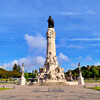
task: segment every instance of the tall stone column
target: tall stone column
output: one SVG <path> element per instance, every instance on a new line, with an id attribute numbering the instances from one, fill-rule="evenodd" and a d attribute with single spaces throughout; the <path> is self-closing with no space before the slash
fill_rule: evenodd
<path id="1" fill-rule="evenodd" d="M 49 71 L 54 70 L 58 65 L 58 63 L 56 55 L 56 49 L 55 40 L 56 34 L 54 28 L 48 28 L 46 35 L 47 37 L 47 48 L 46 59 L 45 64 L 46 68 L 46 72 Z"/>
<path id="2" fill-rule="evenodd" d="M 58 63 L 56 55 L 56 42 L 55 44 L 56 33 L 54 29 L 54 21 L 50 15 L 48 21 L 47 19 L 48 23 L 48 28 L 46 33 L 47 43 L 47 44 L 46 59 L 44 65 L 44 67 L 39 69 L 39 73 L 40 72 L 38 79 L 39 78 L 40 81 L 41 79 L 41 82 L 48 81 L 52 82 L 55 81 L 55 82 L 60 81 L 64 81 L 65 80 L 64 71 L 63 73 L 64 69 L 63 68 L 62 69 Z"/>

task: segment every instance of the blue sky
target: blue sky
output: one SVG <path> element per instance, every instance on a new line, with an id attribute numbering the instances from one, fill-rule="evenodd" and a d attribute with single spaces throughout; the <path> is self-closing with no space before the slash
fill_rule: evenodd
<path id="1" fill-rule="evenodd" d="M 55 26 L 54 26 L 56 33 L 56 47 L 57 55 L 59 63 L 64 69 L 65 71 L 76 68 L 79 61 L 81 64 L 81 66 L 86 65 L 96 65 L 100 64 L 100 29 L 100 0 L 8 0 L 0 0 L 0 65 L 2 65 L 6 67 L 6 69 L 11 69 L 14 63 L 16 63 L 20 64 L 24 62 L 26 66 L 25 69 L 30 71 L 33 69 L 38 69 L 41 65 L 42 67 L 45 60 L 46 52 L 46 32 L 48 27 L 47 20 L 50 14 L 52 16 L 55 22 Z"/>

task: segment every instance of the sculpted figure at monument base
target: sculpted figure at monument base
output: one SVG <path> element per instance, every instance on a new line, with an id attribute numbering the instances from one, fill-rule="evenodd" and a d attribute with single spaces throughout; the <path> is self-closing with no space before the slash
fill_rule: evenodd
<path id="1" fill-rule="evenodd" d="M 43 80 L 45 82 L 54 82 L 52 81 L 56 82 L 60 82 L 58 81 L 64 82 L 65 80 L 64 71 L 63 73 L 63 68 L 59 67 L 57 67 L 53 70 L 48 70 L 46 73 L 44 69 L 45 68 L 40 68 L 39 71 L 40 69 L 40 74 L 38 75 L 39 79 L 42 79 L 39 81 Z M 41 70 L 42 69 L 42 72 Z"/>

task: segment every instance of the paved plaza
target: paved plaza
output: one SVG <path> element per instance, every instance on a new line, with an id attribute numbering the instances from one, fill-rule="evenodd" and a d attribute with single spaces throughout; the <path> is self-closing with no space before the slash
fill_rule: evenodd
<path id="1" fill-rule="evenodd" d="M 0 100 L 100 100 L 100 91 L 95 90 L 91 89 L 88 89 L 83 86 L 24 86 L 9 84 L 0 84 L 0 88 L 4 86 L 7 88 L 13 88 L 15 85 L 15 89 L 0 91 Z M 96 84 L 98 83 L 89 83 L 91 84 L 86 84 L 87 87 L 91 87 L 96 85 L 99 86 L 100 86 L 100 83 Z"/>

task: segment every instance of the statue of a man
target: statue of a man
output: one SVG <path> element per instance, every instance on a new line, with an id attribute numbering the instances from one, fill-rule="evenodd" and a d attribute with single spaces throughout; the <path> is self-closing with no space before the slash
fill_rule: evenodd
<path id="1" fill-rule="evenodd" d="M 78 64 L 79 68 L 79 72 L 81 72 L 81 70 L 80 63 Z"/>
<path id="2" fill-rule="evenodd" d="M 48 28 L 53 28 L 54 26 L 54 21 L 50 15 L 48 21 L 47 19 L 48 23 Z"/>
<path id="3" fill-rule="evenodd" d="M 83 76 L 82 75 L 80 64 L 81 63 L 78 64 L 79 68 L 79 77 Z"/>

